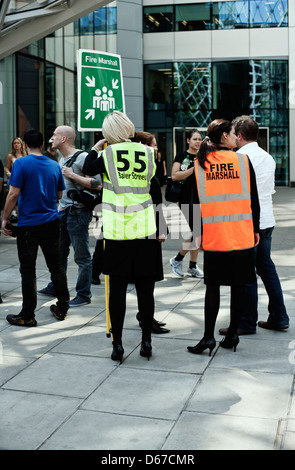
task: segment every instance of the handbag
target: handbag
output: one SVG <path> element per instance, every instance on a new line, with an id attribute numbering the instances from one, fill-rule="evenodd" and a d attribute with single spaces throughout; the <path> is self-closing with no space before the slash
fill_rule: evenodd
<path id="1" fill-rule="evenodd" d="M 68 190 L 67 196 L 74 201 L 83 203 L 87 209 L 93 211 L 96 206 L 102 202 L 102 191 L 99 191 L 84 187 L 79 190 L 76 184 L 73 180 L 73 183 L 76 189 L 74 190 Z M 80 153 L 83 153 L 83 151 L 77 151 L 64 166 L 71 167 Z"/>
<path id="2" fill-rule="evenodd" d="M 167 183 L 165 193 L 165 199 L 169 202 L 179 202 L 182 194 L 182 185 L 177 181 L 173 181 L 171 177 L 167 177 Z"/>

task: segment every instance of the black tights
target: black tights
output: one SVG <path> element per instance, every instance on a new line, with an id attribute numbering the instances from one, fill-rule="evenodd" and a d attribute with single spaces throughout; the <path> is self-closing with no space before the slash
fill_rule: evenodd
<path id="1" fill-rule="evenodd" d="M 122 340 L 122 333 L 126 309 L 126 295 L 128 282 L 125 278 L 118 276 L 110 275 L 110 289 L 109 306 L 112 329 L 113 342 L 116 344 L 121 344 Z M 154 279 L 147 277 L 136 279 L 135 284 L 138 302 L 138 310 L 140 311 L 142 322 L 142 340 L 151 342 L 151 334 L 152 322 L 154 314 Z"/>
<path id="2" fill-rule="evenodd" d="M 220 305 L 220 285 L 206 285 L 205 304 L 205 327 L 204 338 L 207 339 L 214 337 L 215 325 Z M 230 336 L 236 333 L 237 331 L 245 303 L 245 286 L 241 285 L 237 286 L 231 286 L 230 315 L 230 323 L 228 333 Z"/>

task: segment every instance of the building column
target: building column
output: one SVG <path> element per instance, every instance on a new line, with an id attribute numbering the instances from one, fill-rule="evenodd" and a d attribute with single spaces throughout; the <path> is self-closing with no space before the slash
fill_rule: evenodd
<path id="1" fill-rule="evenodd" d="M 137 130 L 143 130 L 144 122 L 144 108 L 143 67 L 143 46 L 142 23 L 142 0 L 120 0 L 117 4 L 117 16 L 118 20 L 117 39 L 117 53 L 121 55 L 123 75 L 124 92 L 125 96 L 126 113 L 135 125 Z"/>

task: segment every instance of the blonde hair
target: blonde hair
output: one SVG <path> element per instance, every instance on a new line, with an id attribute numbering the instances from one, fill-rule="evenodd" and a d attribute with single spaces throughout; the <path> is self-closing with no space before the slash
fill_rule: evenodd
<path id="1" fill-rule="evenodd" d="M 25 149 L 25 144 L 21 138 L 19 137 L 17 137 L 13 139 L 11 145 L 11 154 L 15 156 L 14 142 L 17 141 L 19 141 L 21 145 L 21 153 L 23 156 L 27 155 L 26 148 Z"/>
<path id="2" fill-rule="evenodd" d="M 103 135 L 109 143 L 109 144 L 113 144 L 126 141 L 130 141 L 131 138 L 134 137 L 135 131 L 135 127 L 131 120 L 124 114 L 118 111 L 114 111 L 106 116 L 103 122 L 102 131 Z"/>

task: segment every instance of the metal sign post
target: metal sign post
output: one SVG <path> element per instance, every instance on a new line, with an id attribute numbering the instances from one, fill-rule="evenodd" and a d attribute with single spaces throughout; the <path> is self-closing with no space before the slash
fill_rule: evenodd
<path id="1" fill-rule="evenodd" d="M 97 131 L 101 130 L 103 121 L 107 114 L 115 110 L 125 113 L 125 106 L 122 74 L 121 61 L 121 56 L 98 51 L 78 49 L 77 54 L 78 88 L 78 131 Z"/>

